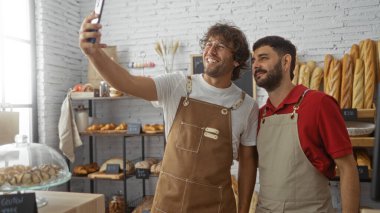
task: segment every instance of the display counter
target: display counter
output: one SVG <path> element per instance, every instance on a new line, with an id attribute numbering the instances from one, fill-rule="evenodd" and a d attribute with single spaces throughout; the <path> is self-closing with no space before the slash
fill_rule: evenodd
<path id="1" fill-rule="evenodd" d="M 36 191 L 36 197 L 43 197 L 49 201 L 47 205 L 38 209 L 38 213 L 53 213 L 51 212 L 58 213 L 105 213 L 105 202 L 104 195 L 100 194 L 79 193 L 67 192 L 43 191 Z"/>

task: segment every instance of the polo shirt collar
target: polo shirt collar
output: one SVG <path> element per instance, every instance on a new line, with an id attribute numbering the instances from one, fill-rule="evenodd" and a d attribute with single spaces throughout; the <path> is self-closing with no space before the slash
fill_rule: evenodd
<path id="1" fill-rule="evenodd" d="M 296 85 L 290 92 L 287 96 L 280 104 L 277 108 L 274 107 L 270 101 L 270 99 L 268 98 L 266 103 L 264 106 L 264 107 L 266 110 L 274 113 L 282 109 L 287 105 L 289 105 L 296 104 L 304 92 L 304 91 L 308 89 L 308 88 L 302 85 Z"/>

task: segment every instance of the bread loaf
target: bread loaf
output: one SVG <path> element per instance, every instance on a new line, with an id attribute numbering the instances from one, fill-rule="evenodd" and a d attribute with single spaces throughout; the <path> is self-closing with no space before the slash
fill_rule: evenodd
<path id="1" fill-rule="evenodd" d="M 322 68 L 318 67 L 316 67 L 312 73 L 311 79 L 310 82 L 310 89 L 317 90 L 319 90 L 321 81 L 323 76 L 323 72 Z"/>
<path id="2" fill-rule="evenodd" d="M 360 60 L 361 58 L 364 62 L 365 54 L 365 49 L 364 48 L 365 40 L 361 40 L 359 43 L 360 56 Z"/>
<path id="3" fill-rule="evenodd" d="M 341 89 L 341 93 L 340 106 L 342 109 L 351 108 L 352 104 L 352 97 L 353 79 L 354 71 L 353 64 L 351 59 L 351 55 L 345 54 L 342 60 L 342 72 Z"/>
<path id="4" fill-rule="evenodd" d="M 332 64 L 332 68 L 330 72 L 329 73 L 329 94 L 337 100 L 338 103 L 340 99 L 340 94 L 341 76 L 341 62 L 338 60 L 334 59 Z"/>
<path id="5" fill-rule="evenodd" d="M 134 164 L 128 160 L 126 160 L 125 168 L 123 164 L 123 159 L 121 158 L 111 158 L 103 163 L 99 170 L 99 172 L 105 172 L 107 167 L 107 164 L 119 164 L 119 168 L 122 170 L 126 169 L 126 171 L 128 174 L 134 172 Z"/>
<path id="6" fill-rule="evenodd" d="M 355 65 L 354 75 L 353 84 L 353 93 L 352 104 L 352 108 L 361 109 L 363 109 L 364 101 L 364 67 L 363 60 L 359 59 L 357 59 Z"/>
<path id="7" fill-rule="evenodd" d="M 150 169 L 151 173 L 155 174 L 159 174 L 161 170 L 162 161 L 159 161 L 161 162 L 152 165 Z"/>
<path id="8" fill-rule="evenodd" d="M 359 45 L 355 44 L 353 44 L 350 51 L 351 60 L 352 60 L 354 66 L 355 68 L 356 59 L 359 59 L 360 57 L 360 52 Z"/>
<path id="9" fill-rule="evenodd" d="M 140 161 L 136 163 L 135 166 L 136 169 L 150 169 L 151 165 L 149 162 L 145 161 Z"/>
<path id="10" fill-rule="evenodd" d="M 324 79 L 324 92 L 327 94 L 329 94 L 329 78 L 328 80 L 329 76 L 329 73 L 331 64 L 333 60 L 333 56 L 329 54 L 327 54 L 325 55 L 324 64 L 324 71 L 323 75 Z"/>
<path id="11" fill-rule="evenodd" d="M 377 57 L 376 57 L 378 62 L 377 71 L 376 76 L 377 74 L 377 83 L 380 83 L 380 40 L 376 42 L 377 49 L 376 53 L 377 51 Z"/>
<path id="12" fill-rule="evenodd" d="M 374 48 L 372 40 L 368 39 L 364 42 L 364 44 L 363 48 L 365 52 L 364 57 L 364 63 L 365 67 L 364 74 L 365 78 L 364 79 L 364 109 L 368 109 L 372 108 L 374 95 L 375 85 L 375 74 L 376 64 Z"/>
<path id="13" fill-rule="evenodd" d="M 356 161 L 358 166 L 367 166 L 370 170 L 372 169 L 371 165 L 371 161 L 368 154 L 367 150 L 363 149 L 355 149 L 354 153 L 356 158 Z"/>
<path id="14" fill-rule="evenodd" d="M 313 72 L 316 67 L 316 62 L 312 60 L 308 61 L 306 64 L 309 68 L 312 74 L 312 70 Z"/>
<path id="15" fill-rule="evenodd" d="M 311 72 L 308 66 L 304 64 L 302 65 L 301 65 L 300 69 L 299 80 L 298 84 L 301 84 L 305 86 L 305 87 L 309 87 L 310 85 L 310 76 Z"/>
<path id="16" fill-rule="evenodd" d="M 295 68 L 293 72 L 294 74 L 294 78 L 293 76 L 292 82 L 294 85 L 298 85 L 299 73 L 300 68 L 300 64 L 298 63 L 296 63 Z"/>

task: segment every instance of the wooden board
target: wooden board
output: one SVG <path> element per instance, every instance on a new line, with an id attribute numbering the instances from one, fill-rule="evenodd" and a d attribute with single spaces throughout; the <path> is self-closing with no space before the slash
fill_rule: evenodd
<path id="1" fill-rule="evenodd" d="M 95 172 L 90 174 L 89 173 L 88 178 L 95 179 L 106 179 L 121 180 L 123 177 L 123 173 L 115 174 L 107 174 L 103 172 Z"/>

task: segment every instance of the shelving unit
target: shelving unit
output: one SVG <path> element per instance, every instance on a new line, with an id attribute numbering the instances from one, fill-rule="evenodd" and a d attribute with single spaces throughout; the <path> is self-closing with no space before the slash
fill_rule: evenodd
<path id="1" fill-rule="evenodd" d="M 368 148 L 370 149 L 374 147 L 375 142 L 375 138 L 372 135 L 370 136 L 350 137 L 351 142 L 354 149 L 355 151 L 355 148 Z M 376 111 L 375 109 L 357 109 L 357 116 L 355 120 L 359 121 L 374 122 Z M 360 182 L 371 182 L 371 171 L 368 171 L 368 176 L 370 177 L 366 178 L 360 177 Z M 338 180 L 340 179 L 336 177 L 332 180 Z"/>
<path id="2" fill-rule="evenodd" d="M 145 160 L 145 141 L 146 137 L 150 137 L 157 136 L 164 137 L 164 147 L 166 142 L 165 140 L 164 133 L 155 133 L 151 134 L 145 133 L 138 133 L 134 132 L 128 133 L 128 130 L 123 132 L 106 133 L 98 132 L 80 132 L 80 136 L 89 138 L 88 142 L 89 148 L 89 163 L 95 162 L 94 155 L 95 150 L 94 145 L 95 141 L 95 137 L 123 137 L 123 144 L 122 148 L 123 150 L 122 155 L 123 161 L 123 165 L 126 165 L 127 159 L 126 148 L 129 138 L 140 137 L 141 145 L 141 160 Z M 123 181 L 123 188 L 124 202 L 127 204 L 132 204 L 138 200 L 141 200 L 141 198 L 136 198 L 136 200 L 128 202 L 127 197 L 127 180 L 130 178 L 135 177 L 135 174 L 127 174 L 126 170 L 122 170 L 124 176 L 120 179 L 112 179 L 94 178 L 73 176 L 72 179 L 86 180 L 90 182 L 90 192 L 93 193 L 95 192 L 95 187 L 94 182 L 97 181 L 107 180 L 116 181 Z M 94 105 L 93 101 L 113 101 L 131 99 L 135 97 L 129 96 L 123 96 L 119 97 L 102 97 L 80 98 L 73 98 L 73 100 L 88 101 L 89 114 L 90 118 L 94 116 L 94 111 L 93 109 Z M 146 179 L 142 179 L 142 191 L 143 197 L 146 196 L 146 185 L 145 183 Z M 68 191 L 70 191 L 70 183 L 68 183 Z M 152 177 L 157 177 L 156 175 L 152 175 Z M 95 143 L 99 143 L 98 141 Z"/>
<path id="3" fill-rule="evenodd" d="M 371 137 L 350 137 L 351 141 L 353 147 L 365 147 L 367 148 L 374 147 L 374 141 L 375 141 L 374 137 L 370 136 Z M 358 109 L 357 112 L 357 119 L 360 120 L 374 120 L 376 111 L 375 109 Z"/>

